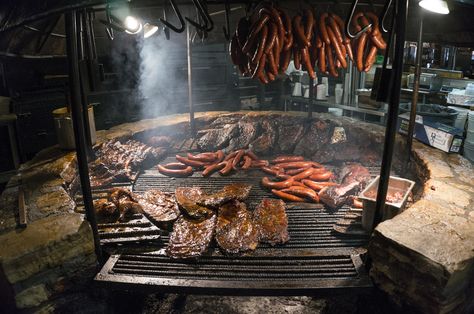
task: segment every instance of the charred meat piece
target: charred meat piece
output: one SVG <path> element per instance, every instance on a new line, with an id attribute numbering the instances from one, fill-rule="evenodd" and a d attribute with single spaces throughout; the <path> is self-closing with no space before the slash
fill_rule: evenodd
<path id="1" fill-rule="evenodd" d="M 149 190 L 140 198 L 138 202 L 141 206 L 145 215 L 154 223 L 159 227 L 166 229 L 171 229 L 173 222 L 178 218 L 180 213 L 179 210 L 178 205 L 174 196 L 172 193 L 166 193 L 159 190 Z"/>
<path id="2" fill-rule="evenodd" d="M 130 201 L 137 202 L 137 197 L 133 192 L 128 189 L 122 188 L 112 188 L 109 195 L 109 200 L 113 203 L 118 207 L 120 203 L 127 200 Z"/>
<path id="3" fill-rule="evenodd" d="M 97 199 L 99 200 L 94 200 L 93 203 L 98 223 L 111 223 L 115 222 L 119 219 L 120 215 L 119 209 L 118 208 L 115 204 L 111 202 L 106 199 Z"/>
<path id="4" fill-rule="evenodd" d="M 226 254 L 238 254 L 236 253 L 255 250 L 259 241 L 259 233 L 257 228 L 252 219 L 251 214 L 247 209 L 245 204 L 235 200 L 223 204 L 220 208 L 219 206 L 216 230 L 216 241 Z"/>
<path id="5" fill-rule="evenodd" d="M 134 215 L 142 213 L 142 209 L 138 202 L 138 198 L 133 192 L 128 189 L 122 188 L 115 188 L 111 190 L 109 195 L 108 200 L 114 204 L 118 208 L 120 212 L 120 216 L 119 221 L 125 221 L 131 219 Z"/>
<path id="6" fill-rule="evenodd" d="M 371 177 L 370 173 L 368 169 L 359 164 L 350 164 L 342 168 L 340 172 L 341 183 L 342 185 L 349 184 L 353 182 L 359 182 L 359 189 L 362 190 L 370 181 Z"/>
<path id="7" fill-rule="evenodd" d="M 203 195 L 203 191 L 198 187 L 182 187 L 175 189 L 175 196 L 178 203 L 179 207 L 183 213 L 192 218 L 197 219 L 201 219 L 210 217 L 215 214 L 212 210 L 204 206 L 198 205 L 197 202 Z"/>
<path id="8" fill-rule="evenodd" d="M 197 203 L 204 206 L 209 207 L 216 208 L 229 201 L 234 200 L 243 201 L 247 199 L 249 195 L 252 185 L 246 184 L 236 183 L 225 186 L 221 191 L 210 195 L 205 195 L 199 198 Z"/>
<path id="9" fill-rule="evenodd" d="M 334 209 L 338 208 L 346 203 L 352 195 L 356 195 L 359 190 L 359 182 L 355 181 L 354 182 L 338 186 L 329 186 L 322 189 L 319 193 L 320 201 L 329 207 Z"/>
<path id="10" fill-rule="evenodd" d="M 288 228 L 288 220 L 285 209 L 285 204 L 282 200 L 276 199 L 264 198 L 254 211 L 253 218 L 259 230 L 259 240 L 273 245 L 286 243 L 289 239 Z"/>
<path id="11" fill-rule="evenodd" d="M 329 207 L 335 209 L 345 204 L 349 200 L 350 196 L 355 196 L 367 185 L 371 178 L 370 173 L 368 169 L 359 164 L 356 163 L 347 165 L 340 170 L 341 185 L 337 186 L 332 186 L 322 189 L 319 193 L 320 200 Z"/>
<path id="12" fill-rule="evenodd" d="M 186 217 L 182 216 L 176 220 L 173 226 L 173 230 L 170 236 L 169 243 L 166 252 L 169 257 L 174 258 L 195 258 L 200 256 L 207 250 L 212 239 L 213 238 L 216 224 L 216 215 L 212 215 L 212 216 L 201 221 L 192 220 Z"/>
<path id="13" fill-rule="evenodd" d="M 139 214 L 143 213 L 143 210 L 140 204 L 136 202 L 127 200 L 125 200 L 120 202 L 118 207 L 120 212 L 119 222 L 127 221 L 133 218 L 135 217 L 133 216 Z"/>

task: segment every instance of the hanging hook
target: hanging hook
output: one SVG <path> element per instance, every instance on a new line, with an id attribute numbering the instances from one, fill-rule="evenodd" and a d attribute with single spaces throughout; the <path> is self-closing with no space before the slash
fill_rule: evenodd
<path id="1" fill-rule="evenodd" d="M 230 39 L 230 5 L 228 0 L 226 0 L 225 3 L 225 16 L 226 26 L 223 26 L 223 29 L 224 35 L 227 41 L 231 40 Z"/>
<path id="2" fill-rule="evenodd" d="M 106 26 L 106 31 L 107 35 L 111 41 L 112 40 L 114 39 L 114 35 L 112 27 Z M 112 24 L 110 14 L 110 7 L 107 3 L 106 8 L 106 19 L 108 24 L 110 25 Z"/>
<path id="3" fill-rule="evenodd" d="M 384 33 L 388 33 L 389 30 L 386 29 L 384 25 L 384 22 L 388 12 L 392 3 L 392 0 L 388 0 L 385 4 L 385 5 L 381 14 L 379 18 L 380 22 L 380 24 L 381 28 Z"/>
<path id="4" fill-rule="evenodd" d="M 372 25 L 371 23 L 367 25 L 356 33 L 357 34 L 352 34 L 350 30 L 351 21 L 352 21 L 355 10 L 359 0 L 354 0 L 352 4 L 349 16 L 346 20 L 345 28 L 346 34 L 349 38 L 355 38 L 359 36 L 363 33 L 369 30 Z"/>
<path id="5" fill-rule="evenodd" d="M 192 0 L 198 12 L 199 16 L 200 17 L 204 20 L 204 24 L 202 24 L 202 25 L 195 21 L 194 21 L 187 17 L 184 18 L 197 29 L 202 31 L 206 31 L 208 27 L 207 18 L 203 8 L 199 0 Z"/>
<path id="6" fill-rule="evenodd" d="M 208 12 L 207 7 L 205 1 L 203 4 L 200 0 L 196 0 L 199 5 L 204 13 L 205 18 L 206 22 L 206 25 L 210 25 L 206 28 L 206 32 L 209 32 L 213 30 L 214 26 L 213 20 L 212 19 Z"/>
<path id="7" fill-rule="evenodd" d="M 173 25 L 164 19 L 162 18 L 160 18 L 161 23 L 162 23 L 167 27 L 178 33 L 182 33 L 185 29 L 185 23 L 180 11 L 179 10 L 179 9 L 174 1 L 175 0 L 170 0 L 171 5 L 175 14 L 178 18 L 181 25 L 179 28 Z"/>

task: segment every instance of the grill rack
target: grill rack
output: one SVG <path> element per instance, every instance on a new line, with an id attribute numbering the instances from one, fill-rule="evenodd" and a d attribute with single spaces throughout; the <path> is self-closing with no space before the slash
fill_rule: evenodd
<path id="1" fill-rule="evenodd" d="M 215 244 L 211 245 L 209 252 L 197 259 L 187 260 L 174 260 L 164 254 L 170 234 L 162 230 L 160 239 L 155 242 L 152 251 L 149 246 L 141 251 L 122 249 L 119 254 L 113 254 L 94 280 L 110 287 L 127 288 L 133 285 L 135 289 L 163 292 L 239 295 L 296 295 L 320 293 L 331 290 L 364 289 L 373 287 L 360 257 L 366 252 L 365 246 L 368 242 L 368 235 L 343 236 L 333 231 L 333 226 L 352 209 L 346 205 L 335 211 L 330 211 L 321 204 L 299 203 L 288 203 L 287 207 L 290 241 L 283 245 L 274 247 L 261 243 L 255 251 L 242 256 L 224 256 Z M 173 192 L 177 186 L 199 186 L 207 192 L 213 192 L 228 184 L 242 182 L 252 184 L 253 188 L 246 203 L 251 211 L 265 197 L 274 197 L 270 193 L 262 188 L 259 183 L 263 174 L 259 171 L 240 172 L 225 178 L 217 174 L 204 179 L 199 172 L 188 178 L 169 178 L 162 175 L 157 170 L 149 169 L 140 174 L 133 187 L 134 192 L 139 194 L 151 189 L 159 189 L 166 192 Z M 379 174 L 379 167 L 368 167 L 374 177 Z"/>

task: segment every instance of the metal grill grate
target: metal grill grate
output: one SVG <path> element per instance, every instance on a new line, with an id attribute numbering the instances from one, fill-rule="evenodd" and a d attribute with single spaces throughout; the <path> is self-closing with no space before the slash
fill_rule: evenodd
<path id="1" fill-rule="evenodd" d="M 224 256 L 214 244 L 207 254 L 195 260 L 174 260 L 167 257 L 164 253 L 169 237 L 165 230 L 156 244 L 156 249 L 153 253 L 121 254 L 112 256 L 95 279 L 110 285 L 138 285 L 144 288 L 160 291 L 188 293 L 245 294 L 254 295 L 277 294 L 296 295 L 337 288 L 362 288 L 372 286 L 359 256 L 368 240 L 368 236 L 341 236 L 333 231 L 333 226 L 350 208 L 346 206 L 336 211 L 330 211 L 320 204 L 298 203 L 289 203 L 287 207 L 290 241 L 284 245 L 273 247 L 266 244 L 260 244 L 257 250 L 244 256 Z M 228 177 L 222 177 L 217 174 L 203 179 L 199 172 L 188 178 L 169 178 L 152 169 L 146 171 L 139 176 L 133 188 L 136 193 L 143 193 L 148 190 L 155 189 L 172 192 L 179 186 L 198 186 L 209 192 L 217 191 L 227 184 L 239 182 L 249 183 L 254 186 L 246 203 L 251 211 L 265 197 L 273 197 L 271 193 L 261 188 L 260 183 L 262 175 L 260 171 L 239 172 Z M 373 176 L 379 175 L 379 167 L 368 168 Z"/>

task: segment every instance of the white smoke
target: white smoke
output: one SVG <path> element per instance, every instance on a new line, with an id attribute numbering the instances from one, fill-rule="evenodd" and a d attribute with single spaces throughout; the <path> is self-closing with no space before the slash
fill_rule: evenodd
<path id="1" fill-rule="evenodd" d="M 140 70 L 139 87 L 141 114 L 142 118 L 149 118 L 172 113 L 179 111 L 177 104 L 180 101 L 176 99 L 176 95 L 173 91 L 180 87 L 187 80 L 182 69 L 187 67 L 182 55 L 185 51 L 185 47 L 182 39 L 183 34 L 178 34 L 171 32 L 172 40 L 167 40 L 163 32 L 161 33 L 142 40 L 139 44 L 140 52 Z"/>

